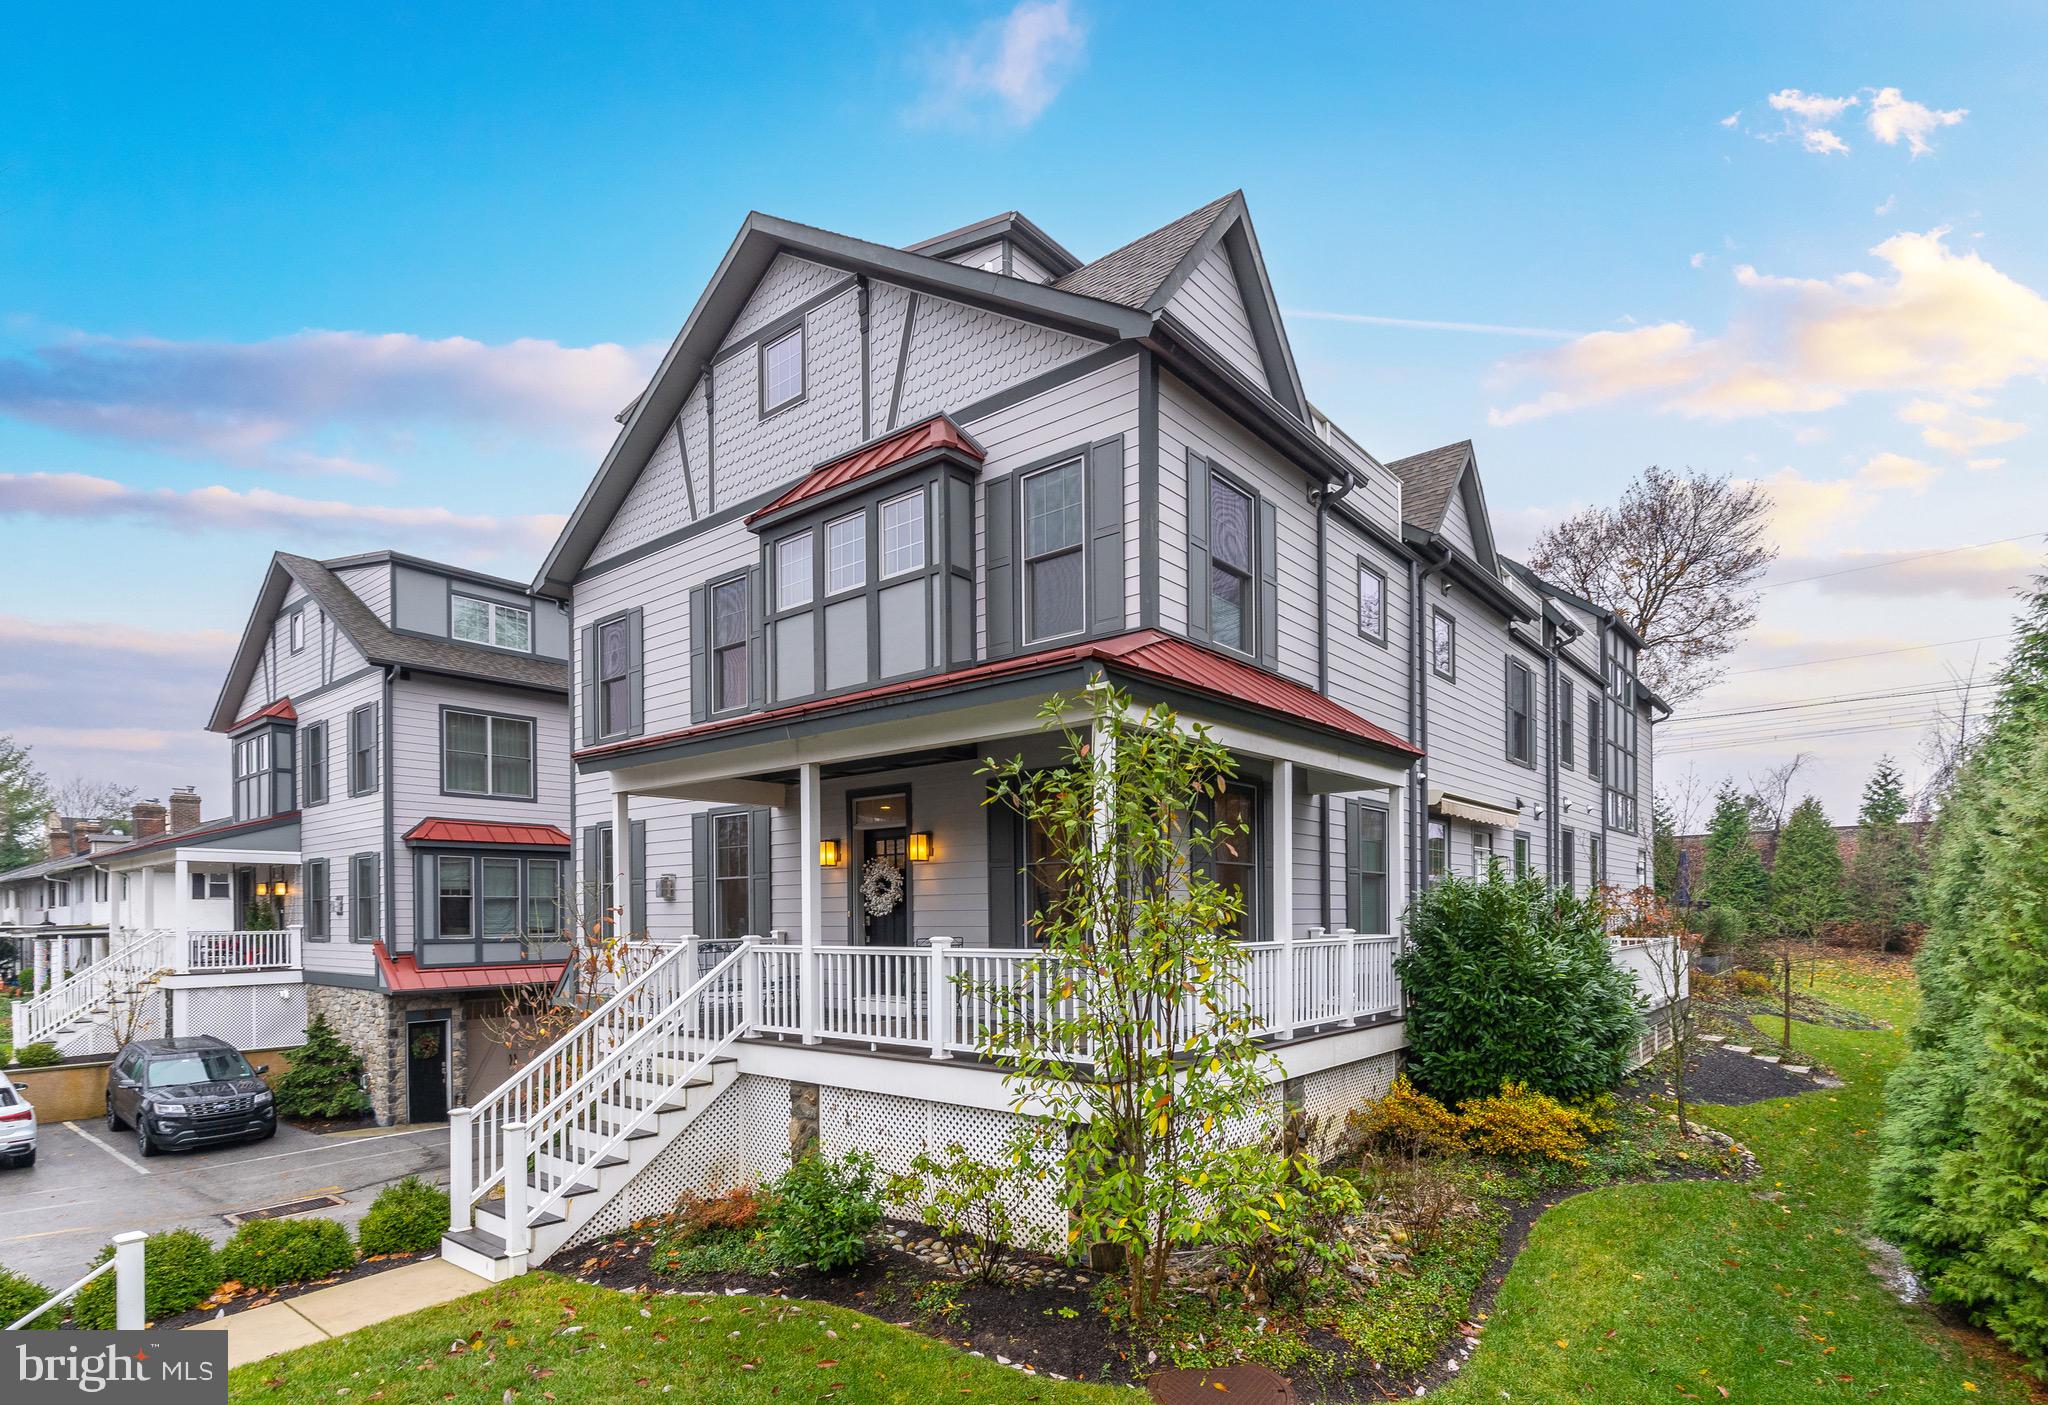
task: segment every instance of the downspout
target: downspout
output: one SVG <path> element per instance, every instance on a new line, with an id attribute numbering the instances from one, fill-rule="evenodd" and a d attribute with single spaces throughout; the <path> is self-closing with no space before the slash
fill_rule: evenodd
<path id="1" fill-rule="evenodd" d="M 1556 626 L 1547 619 L 1540 619 L 1540 625 L 1545 646 L 1545 675 L 1546 689 L 1545 714 L 1547 719 L 1543 833 L 1546 857 L 1545 882 L 1554 886 L 1556 879 L 1557 843 L 1554 834 L 1558 821 L 1559 775 L 1560 759 L 1558 743 L 1561 721 L 1558 712 L 1558 643 Z"/>
<path id="2" fill-rule="evenodd" d="M 856 277 L 858 317 L 861 341 L 860 370 L 861 398 L 861 431 L 863 443 L 871 437 L 871 405 L 870 288 L 867 275 L 861 274 Z"/>
<path id="3" fill-rule="evenodd" d="M 394 683 L 400 671 L 398 665 L 388 665 L 384 674 L 379 722 L 379 741 L 383 798 L 383 873 L 381 877 L 386 951 L 394 960 L 398 954 L 396 941 L 397 907 L 395 874 L 396 858 L 394 853 L 395 805 L 393 778 L 395 771 L 391 738 L 394 731 L 391 706 Z"/>
<path id="4" fill-rule="evenodd" d="M 1328 499 L 1343 491 L 1323 485 L 1309 488 L 1309 500 L 1316 513 L 1316 535 L 1318 630 L 1317 692 L 1327 698 L 1330 690 L 1330 660 L 1328 602 Z M 1318 829 L 1320 916 L 1322 926 L 1327 932 L 1332 925 L 1329 805 L 1327 795 L 1316 797 Z"/>
<path id="5" fill-rule="evenodd" d="M 1594 876 L 1594 881 L 1603 885 L 1610 858 L 1609 807 L 1607 803 L 1607 794 L 1612 780 L 1608 773 L 1609 761 L 1603 746 L 1607 730 L 1607 699 L 1606 692 L 1609 667 L 1612 625 L 1610 619 L 1602 622 L 1600 636 L 1600 672 L 1598 690 L 1599 739 L 1601 746 L 1599 757 L 1600 784 L 1597 798 L 1600 814 L 1600 873 Z"/>
<path id="6" fill-rule="evenodd" d="M 1441 559 L 1426 571 L 1412 558 L 1410 564 L 1411 596 L 1411 739 L 1423 754 L 1410 768 L 1410 789 L 1414 797 L 1410 807 L 1410 832 L 1414 836 L 1409 857 L 1412 893 L 1420 893 L 1427 884 L 1428 831 L 1426 785 L 1428 774 L 1428 644 L 1426 594 L 1431 582 L 1444 567 Z"/>

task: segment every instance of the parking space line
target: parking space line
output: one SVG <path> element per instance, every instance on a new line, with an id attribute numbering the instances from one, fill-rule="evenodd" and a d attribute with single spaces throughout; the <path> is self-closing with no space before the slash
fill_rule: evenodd
<path id="1" fill-rule="evenodd" d="M 150 1170 L 125 1154 L 87 1133 L 76 1122 L 65 1122 L 60 1124 L 73 1132 L 88 1143 L 116 1159 L 140 1175 L 151 1175 Z"/>
<path id="2" fill-rule="evenodd" d="M 341 1143 L 300 1148 L 295 1150 L 196 1166 L 175 1170 L 153 1171 L 149 1174 L 174 1176 L 202 1173 L 218 1169 L 223 1166 L 238 1167 L 278 1159 L 282 1159 L 321 1152 L 333 1153 L 348 1148 L 394 1139 L 433 1133 L 447 1135 L 446 1128 L 438 1126 L 426 1129 L 386 1133 L 375 1136 L 353 1138 Z M 402 1149 L 393 1148 L 372 1155 L 394 1154 Z"/>

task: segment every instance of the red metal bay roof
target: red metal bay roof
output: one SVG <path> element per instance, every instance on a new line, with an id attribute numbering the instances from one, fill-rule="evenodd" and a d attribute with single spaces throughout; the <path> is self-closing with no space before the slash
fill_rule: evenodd
<path id="1" fill-rule="evenodd" d="M 227 730 L 231 732 L 260 720 L 273 718 L 294 722 L 298 716 L 290 697 L 285 697 L 233 723 Z"/>
<path id="2" fill-rule="evenodd" d="M 1188 640 L 1154 629 L 1143 630 L 983 663 L 948 672 L 727 719 L 654 736 L 583 749 L 574 754 L 580 758 L 620 754 L 766 723 L 782 722 L 870 702 L 945 690 L 1094 661 L 1109 669 L 1182 688 L 1413 756 L 1423 755 L 1419 747 L 1306 686 Z"/>
<path id="3" fill-rule="evenodd" d="M 939 415 L 891 434 L 852 453 L 816 467 L 780 496 L 747 516 L 749 524 L 805 500 L 933 450 L 948 449 L 979 464 L 985 456 L 966 434 L 945 415 Z"/>
<path id="4" fill-rule="evenodd" d="M 571 837 L 554 825 L 541 823 L 465 821 L 427 817 L 403 835 L 406 842 L 570 847 Z"/>
<path id="5" fill-rule="evenodd" d="M 514 963 L 421 969 L 411 953 L 392 958 L 379 940 L 372 945 L 387 989 L 395 993 L 479 990 L 553 983 L 560 980 L 567 961 Z"/>

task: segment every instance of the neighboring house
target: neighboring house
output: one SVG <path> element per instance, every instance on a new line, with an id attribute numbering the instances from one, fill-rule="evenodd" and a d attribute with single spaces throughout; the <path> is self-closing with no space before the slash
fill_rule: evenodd
<path id="1" fill-rule="evenodd" d="M 52 810 L 46 818 L 45 859 L 0 874 L 0 937 L 6 937 L 8 954 L 24 978 L 32 973 L 39 988 L 105 954 L 108 937 L 109 897 L 107 874 L 94 866 L 97 854 L 128 842 L 128 836 L 108 830 L 102 820 L 63 816 Z"/>
<path id="2" fill-rule="evenodd" d="M 513 988 L 558 981 L 565 966 L 569 840 L 567 610 L 511 582 L 386 551 L 325 561 L 274 555 L 208 726 L 228 740 L 234 789 L 230 812 L 205 823 L 177 824 L 98 857 L 114 880 L 112 921 L 133 954 L 115 962 L 172 999 L 165 1019 L 177 1033 L 216 1033 L 255 1048 L 299 1043 L 308 1018 L 322 1013 L 363 1057 L 379 1122 L 441 1120 L 451 1102 L 482 1095 L 509 1071 L 510 1058 L 483 1027 Z"/>
<path id="3" fill-rule="evenodd" d="M 903 250 L 750 215 L 541 568 L 534 591 L 573 602 L 576 856 L 581 884 L 632 933 L 688 942 L 633 986 L 637 1023 L 610 1006 L 576 1039 L 458 1119 L 453 1172 L 459 1220 L 450 1255 L 493 1275 L 673 1203 L 676 1191 L 771 1173 L 806 1135 L 901 1170 L 922 1144 L 993 1151 L 1015 1117 L 1000 1071 L 969 1061 L 980 1027 L 955 978 L 1045 981 L 1031 919 L 1047 883 L 1044 846 L 1004 808 L 986 806 L 981 757 L 1055 758 L 1038 709 L 1100 677 L 1212 727 L 1242 768 L 1216 808 L 1249 831 L 1213 868 L 1240 893 L 1256 1015 L 1291 1076 L 1271 1091 L 1332 1118 L 1386 1087 L 1403 1041 L 1394 933 L 1409 893 L 1431 873 L 1526 865 L 1585 883 L 1646 878 L 1653 699 L 1634 680 L 1635 640 L 1609 616 L 1498 557 L 1469 444 L 1383 465 L 1307 401 L 1243 199 L 1234 193 L 1087 264 L 1014 212 Z M 588 1112 L 542 1097 L 610 1051 L 576 1090 Z M 680 1079 L 672 1106 L 642 1095 Z M 1055 1218 L 1043 1192 L 1024 1213 Z"/>

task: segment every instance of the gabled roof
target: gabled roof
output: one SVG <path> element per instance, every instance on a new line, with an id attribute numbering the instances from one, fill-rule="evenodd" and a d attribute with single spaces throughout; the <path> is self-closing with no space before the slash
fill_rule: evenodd
<path id="1" fill-rule="evenodd" d="M 68 856 L 47 859 L 5 871 L 0 871 L 0 885 L 35 879 L 51 874 L 90 865 L 98 860 L 101 855 L 76 853 Z"/>
<path id="2" fill-rule="evenodd" d="M 1459 484 L 1467 467 L 1474 459 L 1472 440 L 1459 441 L 1401 459 L 1386 461 L 1385 467 L 1402 481 L 1402 515 L 1405 522 L 1431 532 L 1441 530 L 1452 494 Z"/>
<path id="3" fill-rule="evenodd" d="M 233 716 L 255 675 L 275 619 L 292 582 L 296 582 L 371 664 L 397 667 L 531 689 L 567 693 L 569 672 L 565 662 L 486 648 L 457 641 L 396 633 L 336 575 L 330 563 L 281 552 L 275 553 L 210 720 L 208 730 L 227 732 L 240 725 Z"/>
<path id="4" fill-rule="evenodd" d="M 578 760 L 620 755 L 690 741 L 728 731 L 785 723 L 804 716 L 862 707 L 873 703 L 1052 671 L 1079 664 L 1098 662 L 1108 671 L 1168 685 L 1267 713 L 1376 747 L 1420 757 L 1420 748 L 1311 688 L 1159 629 L 1143 629 L 1101 639 L 1084 641 L 812 701 L 714 721 L 663 734 L 585 748 L 574 753 Z"/>
<path id="5" fill-rule="evenodd" d="M 230 817 L 217 818 L 180 831 L 151 836 L 116 849 L 103 851 L 93 857 L 97 860 L 127 859 L 144 854 L 163 850 L 207 845 L 223 839 L 285 826 L 296 826 L 300 819 L 300 811 L 292 810 L 267 817 L 238 821 Z"/>
<path id="6" fill-rule="evenodd" d="M 927 455 L 948 452 L 973 460 L 977 465 L 986 458 L 979 445 L 946 415 L 938 415 L 887 435 L 855 451 L 815 467 L 788 490 L 744 519 L 750 525 L 811 499 L 827 495 L 850 484 Z"/>
<path id="7" fill-rule="evenodd" d="M 1306 423 L 1308 405 L 1242 191 L 1234 191 L 1057 279 L 1053 286 L 1154 314 L 1163 311 L 1191 272 L 1220 244 L 1239 286 L 1267 374 L 1265 389 Z"/>
<path id="8" fill-rule="evenodd" d="M 571 847 L 571 837 L 556 826 L 544 823 L 467 821 L 430 817 L 419 822 L 402 836 L 407 843 L 458 843 L 463 844 Z"/>
<path id="9" fill-rule="evenodd" d="M 1080 260 L 1037 225 L 1019 212 L 1011 210 L 906 246 L 906 252 L 944 259 L 1000 239 L 1011 241 L 1047 270 L 1055 280 L 1079 266 Z"/>

